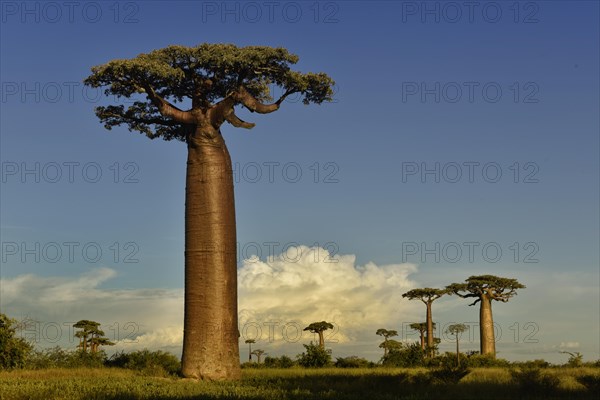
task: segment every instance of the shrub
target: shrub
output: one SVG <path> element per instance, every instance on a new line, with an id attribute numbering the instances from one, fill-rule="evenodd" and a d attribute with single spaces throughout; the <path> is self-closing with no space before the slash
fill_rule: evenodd
<path id="1" fill-rule="evenodd" d="M 456 353 L 447 352 L 442 355 L 431 358 L 424 359 L 424 366 L 429 367 L 449 368 L 453 368 L 457 366 Z M 464 366 L 468 365 L 467 357 L 464 353 L 459 353 L 460 361 L 460 365 Z"/>
<path id="2" fill-rule="evenodd" d="M 331 363 L 331 355 L 327 350 L 323 349 L 318 345 L 314 344 L 312 342 L 308 345 L 304 344 L 306 351 L 302 353 L 297 356 L 298 364 L 304 367 L 311 368 L 319 368 L 327 366 Z"/>
<path id="3" fill-rule="evenodd" d="M 0 313 L 0 369 L 6 369 L 19 368 L 23 367 L 29 354 L 33 350 L 33 345 L 24 339 L 16 336 L 17 325 L 17 321 L 8 317 L 4 314 Z"/>
<path id="4" fill-rule="evenodd" d="M 384 366 L 401 367 L 411 367 L 424 365 L 425 361 L 425 353 L 421 347 L 420 344 L 415 342 L 398 350 L 391 351 L 382 359 L 382 363 Z"/>
<path id="5" fill-rule="evenodd" d="M 334 362 L 335 367 L 342 368 L 369 368 L 374 366 L 375 364 L 363 358 L 360 358 L 356 356 L 350 356 L 345 358 L 339 357 L 337 358 L 335 364 Z"/>
<path id="6" fill-rule="evenodd" d="M 430 373 L 434 383 L 445 384 L 456 384 L 464 377 L 469 374 L 470 370 L 466 366 L 462 365 L 458 367 L 453 366 L 451 367 L 445 367 L 433 369 Z"/>
<path id="7" fill-rule="evenodd" d="M 534 360 L 530 360 L 522 362 L 515 362 L 511 364 L 515 366 L 523 368 L 546 368 L 550 367 L 550 363 L 542 359 L 538 359 Z"/>
<path id="8" fill-rule="evenodd" d="M 264 363 L 265 367 L 270 368 L 289 368 L 293 366 L 295 364 L 293 360 L 289 357 L 285 355 L 280 356 L 282 357 L 276 358 L 278 357 L 273 357 L 267 356 L 264 361 Z"/>
<path id="9" fill-rule="evenodd" d="M 473 355 L 467 357 L 467 366 L 472 368 L 485 367 L 507 367 L 511 365 L 507 360 L 499 358 L 495 358 L 494 356 L 490 355 L 473 354 Z"/>
<path id="10" fill-rule="evenodd" d="M 592 374 L 588 375 L 584 375 L 577 377 L 578 382 L 584 385 L 589 391 L 597 393 L 600 392 L 600 376 L 596 375 L 590 375 Z"/>
<path id="11" fill-rule="evenodd" d="M 114 354 L 106 363 L 108 366 L 126 368 L 141 371 L 144 375 L 156 376 L 177 375 L 181 368 L 180 360 L 174 355 L 170 353 L 162 351 L 150 351 L 144 348 L 144 350 L 127 353 L 122 352 Z"/>
<path id="12" fill-rule="evenodd" d="M 522 392 L 530 394 L 547 394 L 555 392 L 561 380 L 555 375 L 542 374 L 541 370 L 538 368 L 521 368 L 519 369 L 512 369 L 511 372 L 513 379 L 519 386 Z"/>

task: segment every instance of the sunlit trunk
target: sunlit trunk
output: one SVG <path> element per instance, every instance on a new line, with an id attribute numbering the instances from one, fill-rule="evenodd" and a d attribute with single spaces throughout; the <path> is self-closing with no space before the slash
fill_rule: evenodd
<path id="1" fill-rule="evenodd" d="M 431 357 L 433 356 L 433 352 L 434 340 L 433 333 L 432 310 L 432 302 L 428 302 L 426 303 L 427 309 L 426 317 L 427 331 L 427 342 L 428 356 Z"/>
<path id="2" fill-rule="evenodd" d="M 482 295 L 480 303 L 480 350 L 481 354 L 491 354 L 494 358 L 496 354 L 495 347 L 495 339 L 491 303 L 491 299 L 486 295 Z"/>
<path id="3" fill-rule="evenodd" d="M 213 139 L 189 139 L 186 184 L 185 225 L 185 303 L 182 372 L 185 377 L 204 379 L 237 379 L 241 376 L 238 344 L 236 236 L 233 180 L 230 156 L 219 131 L 197 131 L 195 137 L 213 137 Z"/>

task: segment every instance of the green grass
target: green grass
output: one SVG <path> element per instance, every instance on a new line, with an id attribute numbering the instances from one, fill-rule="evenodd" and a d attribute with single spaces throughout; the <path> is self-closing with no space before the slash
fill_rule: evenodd
<path id="1" fill-rule="evenodd" d="M 444 384 L 431 381 L 428 369 L 388 369 L 384 368 L 364 369 L 244 369 L 242 381 L 236 382 L 200 382 L 177 378 L 161 378 L 145 376 L 133 371 L 115 368 L 89 369 L 76 369 L 20 370 L 0 373 L 0 396 L 1 400 L 102 399 L 110 400 L 127 399 L 280 399 L 346 399 L 350 400 L 409 399 L 597 399 L 600 370 L 596 368 L 557 368 L 543 369 L 534 374 L 512 374 L 507 368 L 475 368 L 457 384 Z"/>

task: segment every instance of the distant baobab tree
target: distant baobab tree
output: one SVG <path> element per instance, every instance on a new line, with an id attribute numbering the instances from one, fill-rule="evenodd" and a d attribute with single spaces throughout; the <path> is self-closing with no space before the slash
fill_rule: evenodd
<path id="1" fill-rule="evenodd" d="M 248 339 L 244 341 L 246 342 L 245 343 L 249 345 L 249 362 L 252 362 L 252 353 L 251 344 L 253 344 L 255 343 L 255 339 Z"/>
<path id="2" fill-rule="evenodd" d="M 257 356 L 257 363 L 260 364 L 262 355 L 266 354 L 267 353 L 263 350 L 261 349 L 257 349 L 250 353 Z"/>
<path id="3" fill-rule="evenodd" d="M 465 280 L 466 283 L 454 283 L 447 286 L 448 292 L 456 295 L 462 298 L 474 298 L 475 300 L 470 306 L 480 303 L 480 353 L 483 355 L 490 355 L 495 357 L 496 353 L 495 346 L 495 340 L 492 311 L 492 300 L 497 301 L 508 302 L 510 298 L 517 294 L 515 290 L 526 288 L 523 284 L 519 283 L 516 279 L 504 278 L 491 275 L 481 275 L 479 276 L 472 276 Z"/>
<path id="4" fill-rule="evenodd" d="M 420 335 L 420 343 L 422 350 L 426 349 L 425 337 L 425 333 L 427 330 L 427 323 L 425 322 L 422 322 L 418 323 L 412 323 L 409 325 L 411 329 L 418 331 Z M 436 326 L 436 322 L 432 322 L 432 329 L 435 330 Z"/>
<path id="5" fill-rule="evenodd" d="M 236 230 L 232 162 L 220 129 L 226 121 L 234 127 L 250 129 L 255 125 L 239 118 L 234 110 L 241 105 L 251 112 L 265 114 L 277 111 L 288 96 L 296 94 L 304 104 L 332 101 L 334 81 L 324 73 L 302 73 L 291 70 L 290 66 L 298 62 L 298 57 L 285 49 L 262 46 L 238 47 L 232 44 L 204 44 L 193 47 L 173 45 L 128 59 L 118 59 L 92 68 L 92 74 L 83 82 L 94 88 L 105 87 L 105 94 L 134 99 L 130 106 L 112 105 L 96 107 L 96 114 L 107 130 L 123 124 L 131 131 L 138 131 L 151 139 L 178 140 L 187 145 L 187 160 L 185 210 L 185 299 L 182 374 L 187 378 L 234 379 L 240 378 L 237 308 Z M 275 102 L 271 97 L 270 86 L 282 88 L 282 94 Z M 187 110 L 177 107 L 180 102 Z"/>
<path id="6" fill-rule="evenodd" d="M 451 324 L 447 329 L 447 333 L 451 335 L 455 336 L 456 342 L 456 358 L 457 366 L 460 366 L 460 360 L 459 341 L 461 334 L 467 330 L 468 330 L 468 327 L 464 324 Z"/>
<path id="7" fill-rule="evenodd" d="M 324 341 L 324 336 L 323 332 L 328 329 L 332 329 L 334 328 L 333 324 L 330 323 L 325 321 L 320 321 L 322 322 L 314 322 L 312 323 L 308 326 L 303 329 L 305 331 L 310 331 L 310 332 L 318 334 L 319 338 L 319 346 L 322 350 L 323 349 L 325 348 Z"/>
<path id="8" fill-rule="evenodd" d="M 432 312 L 432 303 L 447 293 L 447 289 L 427 288 L 420 288 L 411 290 L 403 294 L 402 296 L 411 300 L 421 300 L 426 306 L 427 344 L 428 355 L 433 356 L 434 342 Z"/>
<path id="9" fill-rule="evenodd" d="M 81 340 L 78 346 L 83 352 L 87 352 L 89 345 L 89 352 L 93 354 L 97 353 L 100 346 L 113 346 L 115 343 L 104 337 L 105 333 L 100 328 L 100 323 L 88 320 L 81 320 L 73 325 L 74 328 L 81 329 L 73 335 Z"/>
<path id="10" fill-rule="evenodd" d="M 389 330 L 381 328 L 376 331 L 376 335 L 382 336 L 384 338 L 384 342 L 379 346 L 384 348 L 384 358 L 388 353 L 388 340 L 389 338 L 394 336 L 398 336 L 398 332 L 395 330 Z"/>

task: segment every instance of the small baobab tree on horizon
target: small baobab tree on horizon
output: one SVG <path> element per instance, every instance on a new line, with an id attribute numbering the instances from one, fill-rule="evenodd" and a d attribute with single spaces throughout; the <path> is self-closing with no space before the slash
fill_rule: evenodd
<path id="1" fill-rule="evenodd" d="M 83 83 L 94 88 L 105 87 L 104 94 L 133 99 L 127 107 L 123 105 L 97 106 L 95 112 L 107 130 L 123 124 L 131 131 L 137 131 L 152 139 L 177 140 L 185 143 L 187 151 L 185 203 L 185 295 L 182 370 L 183 377 L 199 379 L 239 379 L 241 375 L 239 359 L 239 339 L 237 305 L 237 274 L 235 208 L 232 162 L 220 128 L 226 122 L 237 128 L 251 129 L 255 124 L 241 120 L 236 113 L 236 107 L 243 107 L 251 112 L 266 114 L 277 111 L 288 96 L 295 95 L 305 104 L 332 101 L 334 81 L 324 73 L 301 73 L 290 69 L 300 59 L 286 49 L 263 46 L 238 47 L 232 44 L 204 44 L 191 47 L 173 45 L 128 59 L 117 59 L 95 67 Z M 282 94 L 275 102 L 271 95 L 271 87 L 280 87 Z"/>
<path id="2" fill-rule="evenodd" d="M 472 306 L 480 302 L 480 315 L 479 319 L 480 333 L 480 354 L 487 355 L 496 356 L 494 327 L 492 312 L 492 301 L 508 302 L 511 298 L 517 294 L 517 289 L 522 289 L 526 287 L 515 279 L 498 277 L 493 275 L 481 275 L 479 276 L 472 276 L 466 279 L 465 283 L 454 283 L 447 286 L 448 292 L 463 298 L 473 298 L 476 300 L 468 306 Z"/>
<path id="3" fill-rule="evenodd" d="M 325 349 L 324 335 L 324 331 L 329 329 L 333 329 L 334 325 L 330 323 L 325 321 L 319 322 L 314 322 L 309 325 L 302 330 L 306 331 L 310 331 L 312 333 L 318 334 L 319 340 L 319 346 L 321 349 Z"/>
<path id="4" fill-rule="evenodd" d="M 249 345 L 249 362 L 252 362 L 252 350 L 251 345 L 255 343 L 256 343 L 255 339 L 247 339 L 246 338 L 245 343 Z"/>
<path id="5" fill-rule="evenodd" d="M 422 322 L 418 323 L 412 323 L 408 326 L 412 329 L 418 332 L 419 332 L 420 338 L 420 343 L 422 350 L 426 350 L 425 334 L 427 330 L 427 323 L 425 322 Z M 433 330 L 437 329 L 436 328 L 436 323 L 434 322 L 433 321 L 432 326 Z"/>
<path id="6" fill-rule="evenodd" d="M 421 300 L 426 306 L 426 344 L 427 352 L 430 357 L 433 356 L 435 343 L 434 336 L 434 326 L 432 318 L 432 303 L 449 292 L 445 289 L 431 288 L 420 288 L 411 290 L 403 294 L 402 297 L 408 298 L 410 300 Z"/>
<path id="7" fill-rule="evenodd" d="M 460 366 L 460 361 L 459 340 L 462 333 L 468 330 L 468 327 L 464 324 L 453 324 L 449 326 L 448 327 L 446 331 L 449 335 L 455 336 L 456 344 L 456 358 L 457 366 Z"/>
<path id="8" fill-rule="evenodd" d="M 256 356 L 257 358 L 257 363 L 260 364 L 261 362 L 261 357 L 265 354 L 267 354 L 264 350 L 260 349 L 255 349 L 251 354 Z"/>
<path id="9" fill-rule="evenodd" d="M 389 330 L 382 328 L 381 328 L 376 331 L 376 335 L 382 336 L 384 338 L 384 342 L 380 344 L 379 348 L 380 347 L 384 349 L 384 353 L 383 357 L 387 356 L 389 349 L 388 342 L 389 344 L 389 338 L 391 337 L 398 336 L 398 332 L 395 330 Z"/>

